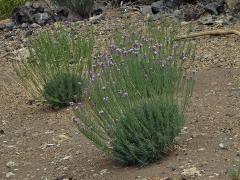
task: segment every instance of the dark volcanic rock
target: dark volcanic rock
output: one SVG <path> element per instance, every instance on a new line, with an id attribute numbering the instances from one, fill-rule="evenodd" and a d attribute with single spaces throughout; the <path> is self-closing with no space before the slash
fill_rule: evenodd
<path id="1" fill-rule="evenodd" d="M 28 6 L 21 6 L 17 8 L 16 8 L 13 14 L 13 18 L 16 22 L 17 24 L 28 23 L 33 23 L 34 19 L 33 15 L 35 11 L 32 7 Z"/>
<path id="2" fill-rule="evenodd" d="M 103 13 L 103 10 L 104 12 L 107 6 L 107 3 L 105 2 L 95 2 L 92 13 L 94 15 L 99 15 Z"/>
<path id="3" fill-rule="evenodd" d="M 30 24 L 36 23 L 40 25 L 44 25 L 44 24 L 56 21 L 63 20 L 68 17 L 69 13 L 69 10 L 65 8 L 57 8 L 51 9 L 53 8 L 49 7 L 47 3 L 43 1 L 36 1 L 32 2 L 29 2 L 23 6 L 16 8 L 13 14 L 13 18 L 17 24 L 21 24 L 25 23 Z"/>
<path id="4" fill-rule="evenodd" d="M 34 14 L 34 22 L 35 22 L 40 25 L 43 25 L 47 23 L 50 19 L 50 17 L 48 13 L 38 13 Z"/>
<path id="5" fill-rule="evenodd" d="M 163 0 L 161 1 L 159 1 L 152 3 L 151 7 L 152 9 L 153 14 L 155 14 L 163 12 L 167 10 L 167 6 L 166 8 L 165 4 Z"/>
<path id="6" fill-rule="evenodd" d="M 225 12 L 224 7 L 225 3 L 224 0 L 220 0 L 215 2 L 209 3 L 206 5 L 205 6 L 205 10 L 211 13 L 211 14 L 218 15 Z"/>
<path id="7" fill-rule="evenodd" d="M 161 13 L 163 12 L 172 11 L 178 9 L 184 2 L 184 0 L 159 0 L 161 1 L 153 2 L 151 6 L 153 14 Z"/>

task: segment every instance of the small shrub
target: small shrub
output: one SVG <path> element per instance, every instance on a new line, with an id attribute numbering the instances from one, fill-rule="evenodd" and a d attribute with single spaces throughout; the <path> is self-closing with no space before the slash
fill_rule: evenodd
<path id="1" fill-rule="evenodd" d="M 181 130 L 183 123 L 184 123 L 182 114 L 179 112 L 179 108 L 177 104 L 166 102 L 159 100 L 155 99 L 150 101 L 148 100 L 133 108 L 126 112 L 124 116 L 117 122 L 115 131 L 114 132 L 114 139 L 112 143 L 113 149 L 113 157 L 120 162 L 124 164 L 138 164 L 145 165 L 155 161 L 159 159 L 167 153 L 171 147 L 175 137 L 178 135 Z"/>
<path id="2" fill-rule="evenodd" d="M 94 3 L 94 0 L 54 0 L 55 3 L 61 6 L 65 6 L 71 10 L 73 12 L 78 14 L 84 18 L 89 17 L 92 11 Z"/>
<path id="3" fill-rule="evenodd" d="M 140 29 L 128 26 L 128 32 L 121 33 L 117 33 L 107 52 L 101 52 L 96 60 L 92 64 L 91 72 L 89 73 L 91 81 L 87 90 L 89 96 L 89 100 L 83 103 L 80 108 L 76 112 L 76 123 L 80 131 L 98 147 L 114 159 L 125 164 L 133 164 L 144 165 L 158 160 L 170 149 L 174 139 L 178 134 L 183 125 L 184 119 L 184 113 L 188 106 L 189 99 L 191 95 L 194 82 L 193 76 L 185 73 L 183 66 L 187 60 L 189 64 L 194 57 L 194 52 L 189 41 L 175 41 L 178 30 L 178 26 L 172 25 L 163 21 L 158 28 L 151 24 L 143 24 Z"/>
<path id="4" fill-rule="evenodd" d="M 79 100 L 79 96 L 83 92 L 76 92 L 83 89 L 77 85 L 79 82 L 83 83 L 83 72 L 86 65 L 89 61 L 91 57 L 93 45 L 92 36 L 89 34 L 79 35 L 74 31 L 70 30 L 70 31 L 61 29 L 56 31 L 41 32 L 37 38 L 32 40 L 28 49 L 30 53 L 29 57 L 22 60 L 22 62 L 15 65 L 15 70 L 24 87 L 29 91 L 33 97 L 41 101 L 47 101 L 50 105 L 57 106 L 57 105 L 62 106 L 69 102 Z M 78 97 L 73 98 L 74 94 Z"/>
<path id="5" fill-rule="evenodd" d="M 6 18 L 11 17 L 12 14 L 15 8 L 19 6 L 24 4 L 24 3 L 28 1 L 29 0 L 0 0 L 0 19 L 2 19 Z"/>
<path id="6" fill-rule="evenodd" d="M 83 83 L 82 79 L 79 75 L 71 74 L 65 74 L 59 73 L 61 74 L 56 74 L 55 77 L 47 82 L 44 87 L 43 94 L 43 96 L 45 99 L 51 106 L 56 107 L 62 107 L 67 106 L 72 102 L 79 102 L 81 97 L 82 97 L 83 87 Z"/>

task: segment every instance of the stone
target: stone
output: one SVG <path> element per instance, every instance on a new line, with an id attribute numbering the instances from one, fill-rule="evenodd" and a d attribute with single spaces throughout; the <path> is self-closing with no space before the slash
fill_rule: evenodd
<path id="1" fill-rule="evenodd" d="M 5 133 L 3 129 L 0 129 L 0 135 L 6 134 Z"/>
<path id="2" fill-rule="evenodd" d="M 196 20 L 201 17 L 201 16 L 205 11 L 204 7 L 198 4 L 195 5 L 191 4 L 187 4 L 182 6 L 184 20 L 187 21 Z"/>
<path id="3" fill-rule="evenodd" d="M 6 165 L 8 168 L 12 168 L 16 166 L 18 164 L 14 163 L 16 162 L 10 161 L 6 163 Z"/>
<path id="4" fill-rule="evenodd" d="M 32 7 L 38 12 L 40 13 L 44 13 L 45 12 L 47 8 L 47 4 L 42 1 L 37 1 L 32 3 Z"/>
<path id="5" fill-rule="evenodd" d="M 108 173 L 109 173 L 108 169 L 104 169 L 100 171 L 99 174 L 103 176 L 104 175 Z"/>
<path id="6" fill-rule="evenodd" d="M 140 6 L 140 11 L 141 11 L 143 15 L 152 15 L 153 13 L 151 6 L 145 5 L 144 6 Z"/>
<path id="7" fill-rule="evenodd" d="M 34 19 L 33 15 L 35 11 L 32 7 L 26 6 L 19 6 L 21 7 L 17 7 L 14 11 L 13 14 L 13 18 L 16 22 L 17 24 L 28 23 L 33 23 Z"/>
<path id="8" fill-rule="evenodd" d="M 181 10 L 176 10 L 173 12 L 173 16 L 178 19 L 183 19 L 184 18 L 183 13 L 183 11 Z"/>
<path id="9" fill-rule="evenodd" d="M 22 25 L 21 23 L 21 28 L 25 28 L 24 29 L 28 27 L 28 24 L 27 23 L 23 23 Z"/>
<path id="10" fill-rule="evenodd" d="M 65 7 L 57 7 L 54 11 L 54 20 L 57 21 L 61 21 L 66 19 L 69 15 L 69 9 Z"/>
<path id="11" fill-rule="evenodd" d="M 5 26 L 5 28 L 11 31 L 15 28 L 15 23 L 13 22 L 9 22 L 11 23 L 6 23 Z"/>
<path id="12" fill-rule="evenodd" d="M 9 32 L 5 34 L 5 38 L 7 39 L 12 37 L 14 34 L 11 32 Z"/>
<path id="13" fill-rule="evenodd" d="M 95 2 L 92 13 L 94 15 L 100 15 L 101 14 L 106 10 L 107 4 L 106 2 Z"/>
<path id="14" fill-rule="evenodd" d="M 30 57 L 30 53 L 28 48 L 23 48 L 16 50 L 12 53 L 16 55 L 18 60 L 26 59 Z"/>
<path id="15" fill-rule="evenodd" d="M 193 168 L 186 169 L 185 168 L 181 174 L 182 177 L 187 179 L 190 178 L 195 178 L 201 176 L 201 174 L 199 170 L 195 167 L 191 167 Z"/>
<path id="16" fill-rule="evenodd" d="M 219 146 L 220 149 L 226 149 L 228 148 L 224 145 L 226 144 L 220 143 Z"/>
<path id="17" fill-rule="evenodd" d="M 68 17 L 69 13 L 69 10 L 65 7 L 51 7 L 46 3 L 48 2 L 40 1 L 34 1 L 19 7 L 15 9 L 13 13 L 13 17 L 14 21 L 18 24 L 22 24 L 24 23 L 31 24 L 36 23 L 41 25 L 46 24 L 50 22 L 60 21 L 64 20 Z"/>
<path id="18" fill-rule="evenodd" d="M 44 12 L 45 13 L 38 13 L 34 15 L 34 19 L 37 24 L 42 25 L 47 23 L 49 19 L 50 18 L 48 13 Z"/>
<path id="19" fill-rule="evenodd" d="M 104 19 L 104 18 L 103 14 L 99 14 L 101 15 L 94 16 L 89 18 L 89 21 L 94 24 L 100 23 L 98 22 Z"/>
<path id="20" fill-rule="evenodd" d="M 240 156 L 240 151 L 237 151 L 236 156 Z"/>
<path id="21" fill-rule="evenodd" d="M 165 2 L 166 6 L 170 9 L 176 9 L 177 8 L 182 4 L 184 0 L 165 0 Z"/>
<path id="22" fill-rule="evenodd" d="M 0 24 L 0 30 L 3 31 L 5 29 L 6 25 L 4 24 Z"/>
<path id="23" fill-rule="evenodd" d="M 29 30 L 25 32 L 25 37 L 28 37 L 32 35 L 33 34 L 33 30 Z"/>
<path id="24" fill-rule="evenodd" d="M 224 0 L 218 0 L 218 1 L 210 3 L 209 3 L 204 7 L 206 11 L 210 13 L 215 15 L 219 15 L 219 14 L 224 12 Z"/>
<path id="25" fill-rule="evenodd" d="M 206 148 L 199 148 L 198 151 L 201 152 L 206 151 Z"/>
<path id="26" fill-rule="evenodd" d="M 158 1 L 151 4 L 152 13 L 155 14 L 157 14 L 163 12 L 167 10 L 167 7 L 165 5 L 163 0 L 162 1 Z"/>
<path id="27" fill-rule="evenodd" d="M 35 23 L 34 23 L 29 26 L 32 28 L 37 28 L 41 27 L 39 24 Z"/>
<path id="28" fill-rule="evenodd" d="M 214 23 L 213 18 L 210 14 L 209 16 L 203 17 L 199 20 L 200 23 L 204 25 L 213 25 Z"/>
<path id="29" fill-rule="evenodd" d="M 6 178 L 11 178 L 9 177 L 15 176 L 15 174 L 11 172 L 7 172 L 9 173 L 6 173 Z"/>
<path id="30" fill-rule="evenodd" d="M 72 156 L 67 156 L 62 159 L 63 160 L 68 160 L 72 158 Z"/>

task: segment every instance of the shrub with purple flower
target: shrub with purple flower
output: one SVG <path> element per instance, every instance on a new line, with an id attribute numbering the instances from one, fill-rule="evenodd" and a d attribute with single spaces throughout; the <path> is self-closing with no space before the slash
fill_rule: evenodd
<path id="1" fill-rule="evenodd" d="M 158 27 L 150 24 L 143 26 L 147 28 L 138 31 L 136 28 L 124 33 L 117 33 L 103 59 L 101 52 L 98 58 L 93 63 L 93 67 L 90 74 L 99 74 L 95 81 L 91 81 L 88 88 L 89 96 L 89 101 L 85 103 L 85 107 L 76 111 L 76 116 L 80 118 L 81 123 L 77 123 L 79 130 L 87 137 L 98 147 L 106 152 L 114 159 L 125 164 L 137 164 L 144 165 L 158 160 L 170 150 L 173 143 L 174 139 L 179 133 L 184 123 L 184 114 L 191 96 L 194 80 L 193 78 L 188 78 L 182 67 L 185 61 L 193 61 L 194 54 L 190 42 L 186 41 L 175 41 L 178 27 L 173 24 L 168 25 L 164 22 Z"/>

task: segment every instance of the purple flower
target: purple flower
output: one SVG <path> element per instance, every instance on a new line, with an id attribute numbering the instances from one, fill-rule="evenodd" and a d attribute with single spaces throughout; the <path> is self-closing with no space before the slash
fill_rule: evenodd
<path id="1" fill-rule="evenodd" d="M 94 73 L 91 77 L 91 81 L 96 81 L 96 75 Z"/>
<path id="2" fill-rule="evenodd" d="M 156 46 L 152 46 L 152 51 L 154 56 L 156 56 L 158 54 L 157 47 Z"/>
<path id="3" fill-rule="evenodd" d="M 147 59 L 147 55 L 145 53 L 143 57 L 146 62 Z"/>
<path id="4" fill-rule="evenodd" d="M 94 72 L 96 72 L 97 68 L 97 66 L 98 65 L 94 64 L 92 66 Z"/>
<path id="5" fill-rule="evenodd" d="M 149 42 L 148 38 L 145 38 L 142 40 L 146 43 L 148 43 Z"/>
<path id="6" fill-rule="evenodd" d="M 110 60 L 108 62 L 108 66 L 113 66 L 114 64 L 112 58 L 110 58 Z"/>
<path id="7" fill-rule="evenodd" d="M 116 50 L 116 45 L 115 44 L 111 44 L 110 47 L 110 51 L 112 52 Z"/>
<path id="8" fill-rule="evenodd" d="M 140 44 L 136 42 L 133 46 L 133 49 L 138 50 L 140 49 Z"/>

